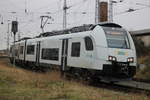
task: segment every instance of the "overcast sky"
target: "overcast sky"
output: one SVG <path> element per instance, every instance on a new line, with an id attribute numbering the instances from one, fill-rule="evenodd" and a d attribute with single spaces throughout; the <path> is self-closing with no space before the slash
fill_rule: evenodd
<path id="1" fill-rule="evenodd" d="M 49 24 L 45 26 L 45 31 L 59 30 L 62 29 L 62 14 L 63 0 L 0 0 L 0 22 L 2 22 L 5 24 L 0 24 L 0 49 L 2 49 L 6 48 L 6 40 L 8 28 L 8 23 L 9 23 L 13 20 L 18 20 L 19 22 L 19 32 L 22 38 L 23 37 L 32 37 L 38 35 L 41 33 L 40 24 L 40 16 L 45 15 L 51 16 L 54 19 L 48 21 Z M 113 9 L 114 7 L 114 22 L 123 25 L 126 29 L 131 30 L 138 30 L 150 28 L 150 0 L 124 0 L 124 2 L 120 3 L 114 4 Z M 95 0 L 67 0 L 67 5 L 72 7 L 68 10 L 67 19 L 67 27 L 71 27 L 85 24 L 94 23 L 95 11 Z M 133 9 L 137 9 L 136 11 L 132 12 L 126 12 L 129 8 Z M 27 13 L 25 13 L 25 8 L 27 11 Z M 10 39 L 12 42 L 12 38 L 10 34 L 11 39 Z"/>

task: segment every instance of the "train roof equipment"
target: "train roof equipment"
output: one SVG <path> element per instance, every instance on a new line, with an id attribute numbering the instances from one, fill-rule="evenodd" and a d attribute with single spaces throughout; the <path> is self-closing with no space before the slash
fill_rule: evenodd
<path id="1" fill-rule="evenodd" d="M 58 35 L 68 34 L 82 32 L 86 31 L 90 31 L 94 29 L 97 25 L 104 27 L 110 27 L 121 28 L 123 27 L 119 25 L 114 23 L 102 22 L 104 23 L 94 24 L 86 24 L 82 26 L 79 26 L 68 29 L 56 31 L 42 33 L 38 36 L 35 38 L 46 37 Z"/>

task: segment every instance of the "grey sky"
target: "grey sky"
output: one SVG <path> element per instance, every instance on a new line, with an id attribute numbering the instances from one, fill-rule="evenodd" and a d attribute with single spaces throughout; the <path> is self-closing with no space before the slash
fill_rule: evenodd
<path id="1" fill-rule="evenodd" d="M 40 16 L 43 15 L 49 15 L 53 17 L 55 21 L 49 20 L 49 24 L 45 27 L 45 31 L 58 30 L 62 29 L 62 14 L 63 0 L 0 0 L 0 20 L 1 22 L 3 17 L 3 19 L 4 25 L 0 25 L 0 49 L 6 48 L 6 37 L 8 22 L 8 20 L 16 20 L 16 17 L 19 22 L 19 32 L 21 35 L 21 37 L 28 36 L 30 37 L 38 35 L 41 31 L 40 26 Z M 142 6 L 145 5 L 150 6 L 150 0 L 124 0 L 124 2 L 122 3 L 114 4 L 114 22 L 118 23 L 122 25 L 129 30 L 136 30 L 150 28 L 150 7 L 144 8 L 147 6 Z M 67 0 L 68 6 L 72 5 L 73 7 L 72 8 L 68 10 L 68 12 L 67 16 L 68 22 L 67 26 L 70 27 L 76 26 L 84 24 L 94 23 L 95 11 L 95 0 Z M 124 13 L 125 11 L 129 9 L 129 8 L 140 9 L 142 9 L 134 12 L 126 13 Z M 25 13 L 25 8 L 27 8 L 28 13 Z M 46 14 L 46 12 L 51 12 L 51 14 Z M 138 5 L 135 3 L 139 3 L 143 5 Z M 86 14 L 82 13 L 86 11 Z M 18 12 L 16 13 L 11 13 L 13 12 Z M 11 36 L 11 40 L 12 42 L 12 38 Z"/>

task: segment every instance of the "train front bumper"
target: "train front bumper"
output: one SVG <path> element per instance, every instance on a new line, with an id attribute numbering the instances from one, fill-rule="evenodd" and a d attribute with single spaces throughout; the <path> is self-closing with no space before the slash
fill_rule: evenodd
<path id="1" fill-rule="evenodd" d="M 104 64 L 103 67 L 103 71 L 102 71 L 104 76 L 106 76 L 116 78 L 126 78 L 124 79 L 128 78 L 132 78 L 136 73 L 136 66 L 132 66 L 128 63 L 118 62 L 112 62 L 112 64 Z"/>

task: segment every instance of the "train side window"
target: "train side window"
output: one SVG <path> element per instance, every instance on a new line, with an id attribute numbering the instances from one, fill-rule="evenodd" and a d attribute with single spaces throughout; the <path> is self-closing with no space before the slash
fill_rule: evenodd
<path id="1" fill-rule="evenodd" d="M 23 54 L 24 46 L 20 46 L 20 54 Z"/>
<path id="2" fill-rule="evenodd" d="M 35 45 L 28 45 L 27 48 L 27 54 L 32 55 L 34 55 L 35 49 Z"/>
<path id="3" fill-rule="evenodd" d="M 45 60 L 53 60 L 58 61 L 59 59 L 59 48 L 43 48 L 42 51 L 42 57 L 41 58 Z"/>
<path id="4" fill-rule="evenodd" d="M 73 43 L 72 44 L 72 49 L 71 56 L 74 57 L 80 57 L 80 44 L 81 46 L 80 42 L 75 42 Z"/>
<path id="5" fill-rule="evenodd" d="M 91 38 L 89 37 L 85 37 L 84 39 L 85 43 L 85 47 L 87 51 L 92 51 L 93 49 L 93 43 Z"/>

